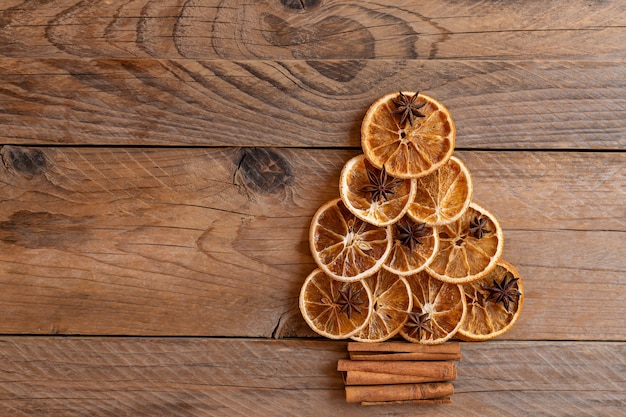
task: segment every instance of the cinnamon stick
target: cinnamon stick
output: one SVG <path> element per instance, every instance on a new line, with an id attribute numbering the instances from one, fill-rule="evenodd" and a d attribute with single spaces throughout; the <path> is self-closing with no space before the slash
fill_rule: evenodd
<path id="1" fill-rule="evenodd" d="M 372 402 L 407 401 L 429 399 L 439 399 L 452 396 L 454 392 L 453 384 L 446 382 L 440 382 L 438 383 L 408 384 L 384 385 L 356 386 L 346 386 L 346 402 L 353 403 Z"/>
<path id="2" fill-rule="evenodd" d="M 377 405 L 403 404 L 419 405 L 451 403 L 451 397 L 441 397 L 443 398 L 429 399 L 414 400 L 394 401 L 363 401 L 360 403 L 362 406 Z"/>
<path id="3" fill-rule="evenodd" d="M 404 362 L 392 361 L 368 361 L 339 359 L 337 367 L 337 370 L 341 372 L 349 372 L 353 371 L 395 375 L 406 375 L 432 378 L 429 380 L 438 381 L 447 381 L 456 379 L 456 365 L 454 362 L 436 361 L 425 361 L 421 362 L 417 361 Z"/>
<path id="4" fill-rule="evenodd" d="M 448 375 L 442 375 L 439 373 L 434 372 L 430 375 L 402 375 L 386 373 L 376 372 L 350 371 L 344 371 L 342 374 L 345 385 L 375 385 L 396 384 L 415 383 L 434 382 L 449 381 L 454 380 L 456 375 L 452 373 Z"/>
<path id="5" fill-rule="evenodd" d="M 377 352 L 350 352 L 350 359 L 355 360 L 380 361 L 447 361 L 445 360 L 453 361 L 457 361 L 461 359 L 461 354 L 433 353 L 425 353 L 415 352 L 399 353 Z"/>
<path id="6" fill-rule="evenodd" d="M 361 343 L 358 342 L 348 342 L 348 349 L 351 359 L 356 360 L 461 360 L 460 344 L 457 342 L 449 342 L 444 344 L 434 345 L 425 345 L 402 342 Z"/>

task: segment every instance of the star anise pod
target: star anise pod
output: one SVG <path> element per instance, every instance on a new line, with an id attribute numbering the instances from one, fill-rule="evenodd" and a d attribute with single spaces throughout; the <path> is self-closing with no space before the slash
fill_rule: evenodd
<path id="1" fill-rule="evenodd" d="M 520 279 L 515 277 L 508 271 L 504 276 L 501 282 L 497 282 L 494 278 L 493 286 L 485 287 L 481 287 L 485 290 L 489 292 L 489 294 L 485 301 L 493 301 L 496 303 L 502 303 L 506 311 L 509 312 L 510 303 L 515 303 L 521 294 L 517 288 L 515 283 Z"/>
<path id="2" fill-rule="evenodd" d="M 416 337 L 419 341 L 426 336 L 422 333 L 424 332 L 433 333 L 433 331 L 430 323 L 431 319 L 430 314 L 427 313 L 415 312 L 412 313 L 408 314 L 408 319 L 404 326 L 408 329 L 407 333 L 412 337 Z"/>
<path id="3" fill-rule="evenodd" d="M 366 172 L 370 184 L 359 189 L 360 192 L 366 193 L 370 193 L 370 202 L 379 202 L 387 200 L 389 194 L 395 194 L 395 188 L 401 184 L 403 180 L 392 177 L 388 175 L 384 165 L 380 171 L 373 167 L 366 164 Z"/>
<path id="4" fill-rule="evenodd" d="M 415 117 L 425 117 L 425 115 L 419 112 L 419 109 L 423 107 L 427 103 L 418 103 L 417 100 L 419 93 L 420 92 L 416 92 L 413 96 L 409 96 L 405 95 L 401 92 L 399 92 L 399 96 L 395 99 L 392 99 L 393 104 L 396 106 L 396 110 L 395 110 L 390 113 L 395 114 L 401 114 L 400 125 L 404 124 L 407 119 L 410 125 L 412 125 Z"/>
<path id="5" fill-rule="evenodd" d="M 477 216 L 472 220 L 470 222 L 470 234 L 476 238 L 480 239 L 486 234 L 492 232 L 486 228 L 488 222 L 487 218 Z"/>
<path id="6" fill-rule="evenodd" d="M 420 239 L 424 237 L 426 233 L 424 229 L 426 223 L 415 223 L 408 219 L 404 222 L 399 221 L 396 225 L 396 229 L 397 233 L 396 236 L 402 245 L 409 247 L 411 252 L 414 250 L 415 246 L 422 243 Z"/>
<path id="7" fill-rule="evenodd" d="M 361 290 L 354 291 L 353 286 L 351 285 L 345 285 L 339 292 L 339 297 L 335 300 L 335 304 L 339 305 L 340 309 L 339 314 L 344 313 L 347 315 L 348 319 L 351 319 L 353 312 L 362 313 L 360 306 L 365 302 L 360 298 Z"/>

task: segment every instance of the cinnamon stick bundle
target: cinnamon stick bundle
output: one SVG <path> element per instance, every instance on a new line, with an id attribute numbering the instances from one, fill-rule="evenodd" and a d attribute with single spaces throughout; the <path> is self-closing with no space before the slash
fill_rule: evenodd
<path id="1" fill-rule="evenodd" d="M 439 383 L 407 384 L 383 385 L 357 386 L 346 386 L 346 402 L 353 403 L 364 403 L 408 401 L 431 399 L 441 399 L 453 395 L 454 391 L 453 385 L 448 382 L 441 382 Z"/>
<path id="2" fill-rule="evenodd" d="M 455 380 L 457 375 L 456 361 L 461 359 L 460 343 L 454 342 L 437 345 L 425 345 L 399 342 L 366 343 L 348 342 L 349 359 L 338 360 L 337 368 L 344 378 L 347 402 L 357 402 L 364 405 L 401 404 L 431 404 L 450 403 L 454 390 L 453 386 L 449 381 Z"/>

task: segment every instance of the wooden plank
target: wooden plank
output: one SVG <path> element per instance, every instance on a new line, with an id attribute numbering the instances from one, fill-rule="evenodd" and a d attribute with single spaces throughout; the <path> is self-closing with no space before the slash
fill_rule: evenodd
<path id="1" fill-rule="evenodd" d="M 164 0 L 157 2 L 142 0 L 129 2 L 121 0 L 87 3 L 76 0 L 50 2 L 4 1 L 2 7 L 3 26 L 0 30 L 0 55 L 12 57 L 139 57 L 213 59 L 370 59 L 374 58 L 411 59 L 510 59 L 577 58 L 593 59 L 623 56 L 626 13 L 623 2 L 618 0 L 590 3 L 580 0 L 565 2 L 557 0 L 495 3 L 487 5 L 470 1 L 441 2 L 434 0 L 401 4 L 388 0 L 373 3 L 354 1 L 271 1 L 242 2 Z"/>
<path id="2" fill-rule="evenodd" d="M 602 62 L 534 61 L 400 61 L 344 60 L 325 63 L 325 70 L 305 60 L 277 61 L 233 61 L 69 59 L 0 59 L 0 144 L 77 144 L 102 145 L 359 147 L 361 121 L 368 107 L 380 96 L 398 89 L 418 89 L 442 101 L 453 115 L 457 129 L 457 148 L 483 149 L 607 149 L 622 150 L 626 148 L 626 106 L 624 99 L 626 68 L 621 60 Z"/>
<path id="3" fill-rule="evenodd" d="M 342 166 L 356 152 L 345 150 L 277 149 L 29 148 L 6 146 L 1 150 L 0 181 L 3 185 L 0 208 L 0 318 L 0 333 L 249 336 L 279 337 L 312 335 L 298 312 L 297 299 L 304 277 L 315 267 L 308 248 L 308 227 L 314 212 L 326 201 L 338 195 L 338 176 Z M 495 214 L 505 230 L 505 258 L 520 268 L 527 292 L 522 318 L 506 337 L 516 339 L 546 339 L 625 340 L 626 263 L 618 248 L 625 247 L 625 179 L 626 153 L 552 152 L 458 152 L 458 156 L 466 161 L 475 179 L 475 199 Z"/>
<path id="4" fill-rule="evenodd" d="M 290 340 L 152 338 L 0 337 L 0 353 L 3 358 L 3 368 L 0 374 L 0 412 L 6 416 L 131 416 L 278 415 L 320 416 L 327 415 L 364 416 L 376 412 L 391 416 L 399 416 L 414 412 L 435 416 L 568 415 L 622 415 L 626 401 L 624 378 L 626 343 L 580 342 L 489 342 L 462 345 L 463 359 L 458 365 L 458 376 L 451 404 L 419 407 L 390 405 L 374 409 L 345 403 L 344 388 L 340 375 L 335 369 L 338 359 L 346 357 L 345 342 Z"/>

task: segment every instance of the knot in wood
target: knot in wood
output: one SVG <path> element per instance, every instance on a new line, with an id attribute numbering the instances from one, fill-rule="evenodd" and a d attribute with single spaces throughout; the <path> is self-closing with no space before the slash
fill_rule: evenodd
<path id="1" fill-rule="evenodd" d="M 268 194 L 276 192 L 291 184 L 292 178 L 292 172 L 290 164 L 284 156 L 274 150 L 263 148 L 249 148 L 241 151 L 238 166 L 238 172 L 246 187 L 257 192 Z"/>
<path id="2" fill-rule="evenodd" d="M 16 172 L 31 176 L 39 175 L 45 171 L 47 163 L 45 155 L 42 150 L 34 148 L 25 148 L 19 147 L 7 146 L 2 149 L 2 156 L 5 166 L 13 168 Z"/>
<path id="3" fill-rule="evenodd" d="M 320 4 L 321 0 L 281 0 L 281 3 L 286 7 L 292 9 L 300 10 L 304 10 L 312 8 Z"/>

